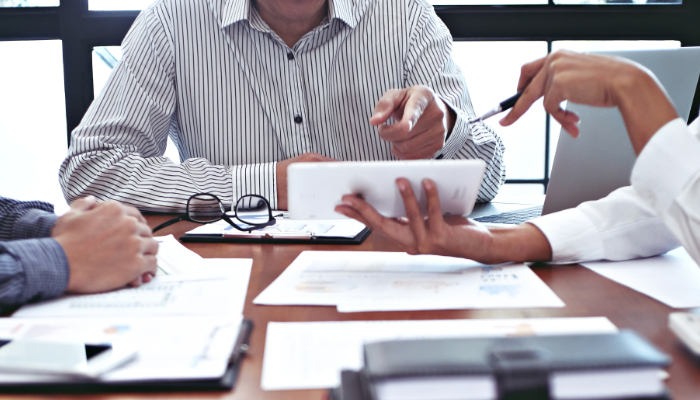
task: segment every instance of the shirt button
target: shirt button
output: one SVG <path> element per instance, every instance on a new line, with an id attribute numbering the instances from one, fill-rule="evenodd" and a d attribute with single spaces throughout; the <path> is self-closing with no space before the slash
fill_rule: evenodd
<path id="1" fill-rule="evenodd" d="M 298 124 L 301 124 L 303 121 L 302 115 L 298 114 L 294 117 L 294 122 Z"/>
<path id="2" fill-rule="evenodd" d="M 288 60 L 293 60 L 294 58 L 294 54 L 292 52 L 288 52 L 287 55 Z"/>

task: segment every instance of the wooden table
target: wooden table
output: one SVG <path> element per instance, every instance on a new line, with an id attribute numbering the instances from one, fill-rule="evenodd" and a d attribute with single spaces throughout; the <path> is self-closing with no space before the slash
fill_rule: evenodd
<path id="1" fill-rule="evenodd" d="M 249 353 L 244 361 L 234 390 L 230 392 L 196 393 L 130 393 L 114 395 L 48 396 L 52 399 L 80 397 L 86 399 L 150 399 L 173 398 L 210 399 L 216 398 L 237 399 L 325 399 L 326 390 L 263 391 L 260 386 L 267 322 L 312 321 L 438 319 L 579 317 L 606 316 L 618 327 L 634 329 L 674 358 L 669 370 L 670 377 L 667 383 L 675 400 L 700 399 L 700 364 L 687 353 L 667 326 L 668 314 L 674 310 L 663 304 L 579 266 L 559 266 L 539 265 L 532 267 L 535 272 L 567 305 L 563 308 L 543 308 L 396 312 L 338 313 L 334 307 L 284 306 L 260 306 L 252 304 L 252 300 L 278 276 L 303 250 L 386 251 L 400 250 L 379 233 L 372 233 L 362 245 L 262 245 L 189 243 L 185 246 L 206 258 L 250 258 L 254 260 L 244 312 L 245 317 L 253 320 L 255 327 L 252 334 Z M 192 223 L 181 222 L 160 231 L 159 235 L 173 234 L 178 237 L 196 225 Z M 165 221 L 170 216 L 147 216 L 149 224 L 153 227 Z M 45 396 L 21 396 L 21 398 L 48 398 Z"/>

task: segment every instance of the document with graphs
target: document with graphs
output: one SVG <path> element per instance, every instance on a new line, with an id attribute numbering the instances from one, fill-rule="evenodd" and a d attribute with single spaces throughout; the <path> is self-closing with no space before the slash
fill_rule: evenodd
<path id="1" fill-rule="evenodd" d="M 563 307 L 564 303 L 558 297 L 530 268 L 523 264 L 487 265 L 459 258 L 425 255 L 412 256 L 405 253 L 383 252 L 339 252 L 307 251 L 302 253 L 279 277 L 254 300 L 254 304 L 269 305 L 318 305 L 335 306 L 341 312 L 420 310 L 483 308 Z"/>
<path id="2" fill-rule="evenodd" d="M 46 317 L 140 316 L 215 315 L 241 315 L 252 265 L 251 259 L 203 259 L 199 261 L 200 270 L 218 271 L 218 273 L 163 275 L 158 274 L 151 282 L 136 288 L 125 288 L 104 293 L 83 295 L 67 295 L 56 299 L 23 306 L 12 317 L 32 318 Z"/>

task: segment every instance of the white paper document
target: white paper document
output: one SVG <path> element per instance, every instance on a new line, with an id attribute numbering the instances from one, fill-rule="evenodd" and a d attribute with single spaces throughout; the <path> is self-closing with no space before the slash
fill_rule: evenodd
<path id="1" fill-rule="evenodd" d="M 211 315 L 222 315 L 229 316 L 242 314 L 252 264 L 252 260 L 220 259 L 201 259 L 200 269 L 210 269 L 217 272 L 211 276 L 201 276 L 190 274 L 157 276 L 152 281 L 137 288 L 126 288 L 104 293 L 83 295 L 69 295 L 39 303 L 26 305 L 14 313 L 13 317 L 27 318 L 44 317 L 137 316 Z"/>
<path id="2" fill-rule="evenodd" d="M 359 370 L 363 364 L 362 347 L 364 343 L 387 340 L 462 337 L 499 337 L 525 335 L 601 334 L 617 332 L 617 328 L 605 317 L 589 318 L 504 319 L 478 320 L 371 321 L 268 323 L 261 381 L 261 387 L 265 390 L 314 389 L 336 387 L 339 383 L 341 369 Z"/>
<path id="3" fill-rule="evenodd" d="M 186 274 L 196 272 L 201 263 L 202 257 L 185 247 L 172 235 L 160 237 L 153 237 L 159 244 L 158 252 L 156 256 L 158 265 L 157 275 L 169 275 Z"/>
<path id="4" fill-rule="evenodd" d="M 241 317 L 237 317 L 113 318 L 69 319 L 16 319 L 12 318 L 0 319 L 0 339 L 23 339 L 97 343 L 110 343 L 125 341 L 136 344 L 138 348 L 138 358 L 102 376 L 100 381 L 132 381 L 174 379 L 196 379 L 217 378 L 223 376 L 240 327 Z M 66 378 L 36 374 L 24 374 L 0 373 L 0 382 L 42 382 L 59 381 Z"/>
<path id="5" fill-rule="evenodd" d="M 661 256 L 618 262 L 587 262 L 582 265 L 612 280 L 642 293 L 674 308 L 700 307 L 700 269 L 684 248 L 680 247 Z"/>
<path id="6" fill-rule="evenodd" d="M 491 266 L 459 258 L 423 255 L 413 256 L 403 253 L 377 252 L 339 252 L 307 251 L 302 253 L 279 277 L 254 300 L 254 304 L 271 305 L 317 305 L 336 306 L 339 312 L 417 310 L 483 308 L 563 307 L 564 303 L 525 264 L 514 264 Z"/>
<path id="7" fill-rule="evenodd" d="M 366 226 L 356 220 L 350 219 L 314 220 L 297 220 L 282 218 L 277 218 L 275 224 L 261 229 L 257 229 L 250 232 L 243 232 L 236 229 L 225 221 L 220 221 L 200 226 L 186 233 L 190 235 L 238 236 L 260 237 L 265 236 L 277 237 L 306 235 L 309 237 L 324 237 L 355 238 Z"/>

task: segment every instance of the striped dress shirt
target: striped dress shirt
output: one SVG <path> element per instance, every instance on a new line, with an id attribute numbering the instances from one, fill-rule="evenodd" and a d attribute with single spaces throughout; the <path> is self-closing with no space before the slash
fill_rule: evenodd
<path id="1" fill-rule="evenodd" d="M 496 133 L 484 125 L 466 123 L 474 114 L 462 72 L 451 58 L 452 41 L 448 30 L 425 0 L 328 0 L 328 14 L 324 21 L 290 48 L 262 20 L 249 0 L 159 0 L 139 15 L 124 40 L 122 59 L 74 132 L 67 157 L 60 169 L 60 182 L 67 200 L 90 194 L 102 200 L 115 199 L 148 211 L 182 211 L 190 195 L 200 192 L 214 193 L 229 205 L 243 194 L 262 194 L 276 207 L 276 162 L 311 152 L 345 161 L 396 160 L 390 151 L 391 144 L 382 140 L 369 119 L 378 100 L 388 89 L 427 85 L 458 114 L 454 128 L 440 153 L 446 158 L 485 160 L 487 170 L 478 201 L 492 200 L 505 178 L 503 159 L 504 146 Z M 169 134 L 179 151 L 181 164 L 174 163 L 163 156 Z"/>
<path id="2" fill-rule="evenodd" d="M 23 303 L 55 297 L 64 292 L 68 284 L 69 270 L 67 258 L 60 244 L 49 235 L 55 224 L 57 217 L 53 212 L 53 207 L 49 204 L 37 201 L 29 202 L 22 202 L 6 198 L 0 197 L 0 307 L 23 304 Z"/>

